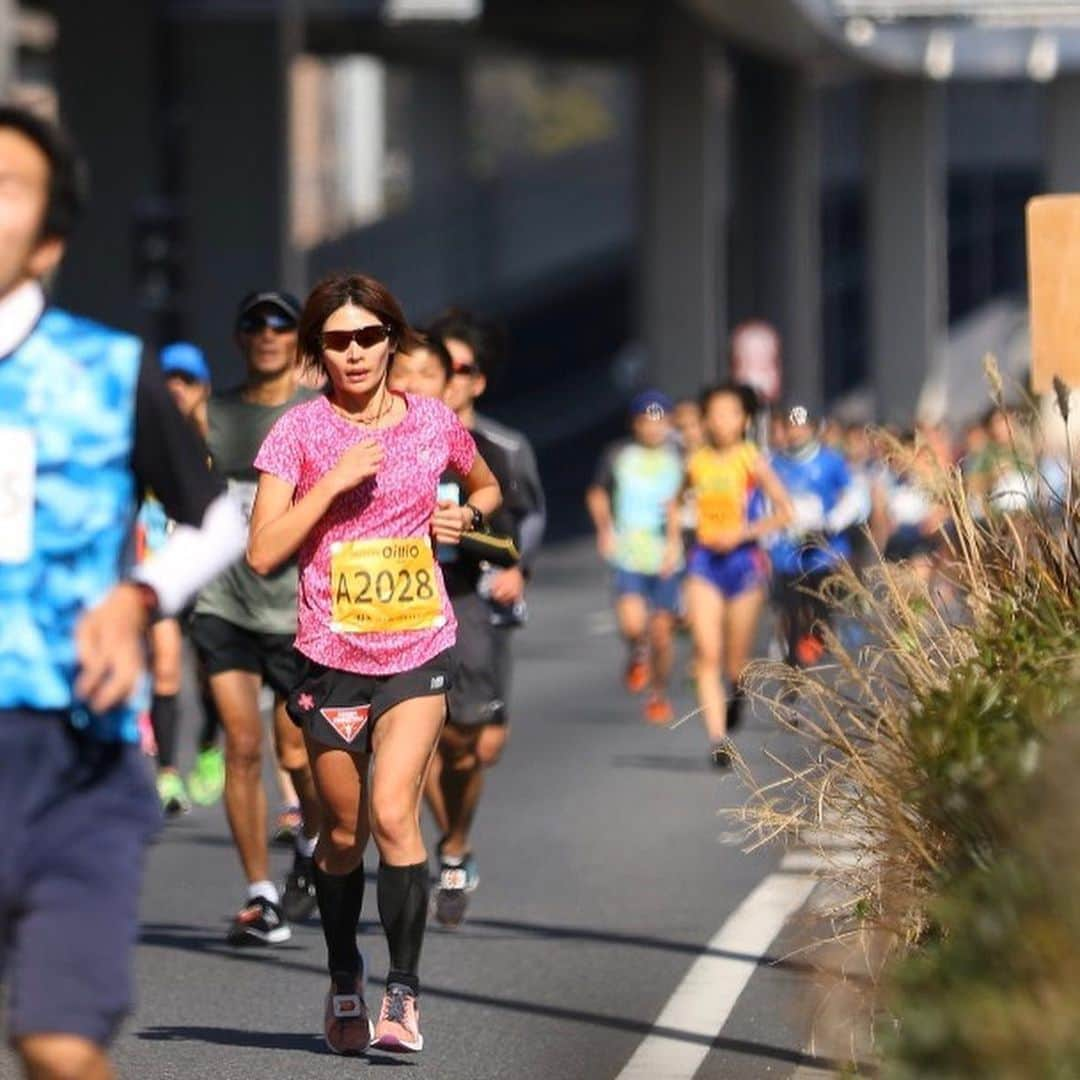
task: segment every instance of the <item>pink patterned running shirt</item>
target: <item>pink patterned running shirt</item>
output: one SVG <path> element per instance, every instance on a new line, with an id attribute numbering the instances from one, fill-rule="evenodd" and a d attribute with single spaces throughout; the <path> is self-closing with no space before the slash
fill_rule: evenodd
<path id="1" fill-rule="evenodd" d="M 255 460 L 255 469 L 278 477 L 294 486 L 293 502 L 301 500 L 352 445 L 372 439 L 382 444 L 385 456 L 377 476 L 338 496 L 299 548 L 298 629 L 295 647 L 310 659 L 331 668 L 365 675 L 384 676 L 415 669 L 456 642 L 456 623 L 439 568 L 435 569 L 443 616 L 438 628 L 356 634 L 331 629 L 331 548 L 335 543 L 352 540 L 429 537 L 440 475 L 449 467 L 463 477 L 471 470 L 477 453 L 473 438 L 443 402 L 407 394 L 407 414 L 397 425 L 380 430 L 359 427 L 337 414 L 323 395 L 290 410 L 270 430 Z"/>

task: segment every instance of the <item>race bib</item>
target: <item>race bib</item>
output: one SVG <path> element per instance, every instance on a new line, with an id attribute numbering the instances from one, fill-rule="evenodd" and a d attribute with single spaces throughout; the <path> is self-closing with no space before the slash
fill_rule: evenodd
<path id="1" fill-rule="evenodd" d="M 227 482 L 227 488 L 228 496 L 241 512 L 246 523 L 250 524 L 252 512 L 257 490 L 257 483 L 249 481 L 241 481 L 229 478 Z"/>
<path id="2" fill-rule="evenodd" d="M 0 426 L 0 563 L 19 564 L 29 561 L 32 553 L 36 472 L 36 449 L 33 431 L 28 429 Z"/>
<path id="3" fill-rule="evenodd" d="M 745 515 L 743 501 L 731 492 L 703 492 L 698 495 L 697 505 L 699 538 L 706 544 L 715 539 L 743 528 Z"/>
<path id="4" fill-rule="evenodd" d="M 335 543 L 331 549 L 331 630 L 340 633 L 382 633 L 439 628 L 445 624 L 434 559 L 429 537 L 360 540 Z"/>

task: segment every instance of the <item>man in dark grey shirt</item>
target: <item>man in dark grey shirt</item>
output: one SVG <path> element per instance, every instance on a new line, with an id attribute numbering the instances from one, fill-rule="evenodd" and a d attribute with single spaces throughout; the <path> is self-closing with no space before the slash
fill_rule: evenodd
<path id="1" fill-rule="evenodd" d="M 270 576 L 259 577 L 240 559 L 202 591 L 196 603 L 191 636 L 209 678 L 210 687 L 225 730 L 226 752 L 225 806 L 230 826 L 248 884 L 248 895 L 227 936 L 232 945 L 284 943 L 292 934 L 287 921 L 303 919 L 316 907 L 311 862 L 318 825 L 317 803 L 302 737 L 285 712 L 284 701 L 294 682 L 297 570 L 291 563 Z M 280 416 L 315 393 L 297 385 L 297 324 L 301 310 L 296 299 L 284 292 L 266 291 L 251 294 L 239 305 L 235 336 L 247 368 L 246 382 L 238 388 L 209 399 L 207 443 L 216 469 L 226 479 L 229 494 L 249 520 L 258 478 L 252 463 L 267 433 Z M 291 777 L 301 804 L 303 828 L 297 835 L 295 859 L 282 898 L 269 875 L 266 796 L 262 780 L 262 725 L 258 697 L 264 684 L 275 694 L 274 730 L 279 763 Z"/>

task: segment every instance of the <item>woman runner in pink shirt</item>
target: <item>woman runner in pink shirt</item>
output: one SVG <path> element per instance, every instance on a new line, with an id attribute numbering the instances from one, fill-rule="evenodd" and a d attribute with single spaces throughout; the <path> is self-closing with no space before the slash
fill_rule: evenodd
<path id="1" fill-rule="evenodd" d="M 418 965 L 428 906 L 429 872 L 419 821 L 419 799 L 444 720 L 456 625 L 432 545 L 457 542 L 464 531 L 476 527 L 500 505 L 499 486 L 456 416 L 442 402 L 389 391 L 386 377 L 395 350 L 411 350 L 420 343 L 393 296 L 379 282 L 365 276 L 341 274 L 322 280 L 307 299 L 298 330 L 304 366 L 326 372 L 327 394 L 293 408 L 271 429 L 254 463 L 261 475 L 251 521 L 248 561 L 258 573 L 270 573 L 295 555 L 298 560 L 298 679 L 288 701 L 289 714 L 303 729 L 324 817 L 315 857 L 315 882 L 332 981 L 325 1008 L 326 1043 L 337 1053 L 361 1053 L 370 1044 L 389 1051 L 420 1051 Z M 364 888 L 363 853 L 370 832 L 381 856 L 377 880 L 378 909 L 391 953 L 386 993 L 373 1032 L 363 998 L 364 975 L 356 941 Z M 438 479 L 448 466 L 464 477 L 469 499 L 465 506 L 437 501 Z"/>

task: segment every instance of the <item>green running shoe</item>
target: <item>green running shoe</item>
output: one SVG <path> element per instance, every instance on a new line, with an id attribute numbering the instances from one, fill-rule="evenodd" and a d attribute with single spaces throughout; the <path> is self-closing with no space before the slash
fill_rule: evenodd
<path id="1" fill-rule="evenodd" d="M 192 807 L 183 782 L 178 773 L 171 771 L 158 773 L 156 786 L 163 812 L 166 817 L 175 817 L 189 812 Z"/>
<path id="2" fill-rule="evenodd" d="M 198 753 L 194 767 L 188 778 L 188 788 L 191 798 L 201 806 L 211 806 L 219 801 L 223 793 L 225 781 L 225 765 L 223 752 L 214 746 Z"/>

